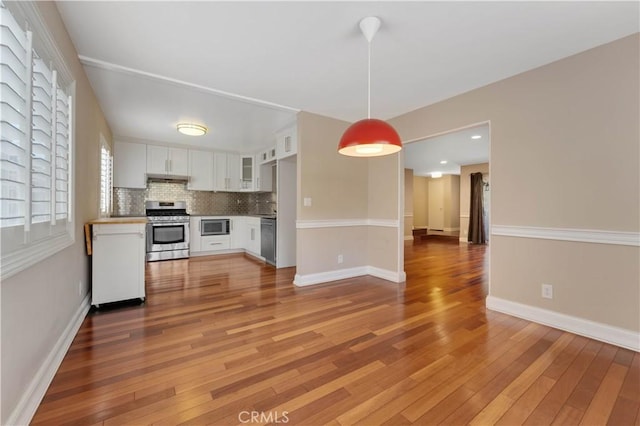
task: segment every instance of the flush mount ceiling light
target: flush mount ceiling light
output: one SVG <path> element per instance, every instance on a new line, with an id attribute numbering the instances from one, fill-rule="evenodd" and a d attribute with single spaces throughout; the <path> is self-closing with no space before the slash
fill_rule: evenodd
<path id="1" fill-rule="evenodd" d="M 207 128 L 201 125 L 189 123 L 177 123 L 177 129 L 180 133 L 191 136 L 201 136 L 207 134 Z"/>
<path id="2" fill-rule="evenodd" d="M 377 119 L 372 119 L 370 114 L 371 84 L 371 41 L 379 28 L 381 23 L 380 19 L 376 17 L 366 17 L 360 21 L 359 25 L 362 32 L 368 42 L 368 118 L 359 121 L 351 125 L 344 133 L 339 143 L 338 152 L 343 155 L 361 157 L 381 156 L 396 153 L 402 149 L 402 144 L 398 134 L 393 127 L 384 121 Z"/>
<path id="3" fill-rule="evenodd" d="M 441 173 L 443 172 L 432 172 L 431 175 L 432 178 L 441 178 L 443 174 Z"/>
<path id="4" fill-rule="evenodd" d="M 471 139 L 478 140 L 476 139 L 480 139 L 483 137 L 480 135 L 475 135 L 471 136 Z"/>
<path id="5" fill-rule="evenodd" d="M 449 162 L 447 160 L 444 160 L 440 161 L 440 164 L 446 164 Z"/>

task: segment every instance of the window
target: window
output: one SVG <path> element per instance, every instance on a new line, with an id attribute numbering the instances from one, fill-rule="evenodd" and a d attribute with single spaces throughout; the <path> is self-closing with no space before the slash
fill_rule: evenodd
<path id="1" fill-rule="evenodd" d="M 113 158 L 103 136 L 101 134 L 101 157 L 100 180 L 100 217 L 107 217 L 111 214 L 112 200 L 112 170 Z"/>
<path id="2" fill-rule="evenodd" d="M 0 1 L 0 230 L 2 242 L 0 249 L 2 266 L 1 275 L 3 279 L 30 266 L 73 243 L 74 233 L 71 219 L 72 197 L 72 120 L 74 84 L 65 64 L 42 22 L 35 5 L 31 3 L 13 2 L 9 5 Z"/>

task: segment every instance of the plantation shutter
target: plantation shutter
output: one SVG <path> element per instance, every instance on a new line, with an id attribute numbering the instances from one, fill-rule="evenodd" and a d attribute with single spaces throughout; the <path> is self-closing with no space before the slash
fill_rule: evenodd
<path id="1" fill-rule="evenodd" d="M 21 29 L 9 11 L 3 5 L 0 10 L 0 147 L 0 228 L 25 224 L 28 176 L 30 123 L 29 115 L 31 92 L 30 70 L 31 36 Z"/>
<path id="2" fill-rule="evenodd" d="M 41 58 L 34 57 L 33 67 L 32 136 L 32 166 L 31 170 L 32 186 L 32 198 L 31 202 L 32 212 L 32 223 L 49 222 L 51 217 L 52 150 L 53 122 L 53 92 L 52 87 L 53 73 Z"/>
<path id="3" fill-rule="evenodd" d="M 69 145 L 70 123 L 70 97 L 58 86 L 56 100 L 57 105 L 56 109 L 55 160 L 55 216 L 56 220 L 68 219 L 69 199 Z"/>

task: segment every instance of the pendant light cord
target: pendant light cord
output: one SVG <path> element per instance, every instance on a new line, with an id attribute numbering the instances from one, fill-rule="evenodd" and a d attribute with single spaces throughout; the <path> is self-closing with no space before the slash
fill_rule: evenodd
<path id="1" fill-rule="evenodd" d="M 369 40 L 368 45 L 368 117 L 366 118 L 370 119 L 371 117 L 371 110 L 370 106 L 371 102 L 371 43 Z"/>

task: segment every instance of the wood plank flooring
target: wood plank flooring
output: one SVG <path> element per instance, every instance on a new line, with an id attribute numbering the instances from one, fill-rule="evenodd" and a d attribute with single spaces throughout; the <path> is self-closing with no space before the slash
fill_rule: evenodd
<path id="1" fill-rule="evenodd" d="M 406 246 L 407 284 L 398 285 L 368 276 L 299 289 L 291 284 L 295 269 L 276 270 L 241 254 L 150 263 L 147 268 L 147 304 L 89 313 L 32 421 L 36 425 L 253 424 L 336 425 L 472 424 L 531 425 L 640 425 L 640 354 L 484 309 L 488 258 L 484 247 L 430 239 Z"/>

